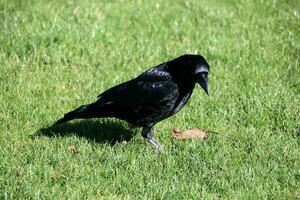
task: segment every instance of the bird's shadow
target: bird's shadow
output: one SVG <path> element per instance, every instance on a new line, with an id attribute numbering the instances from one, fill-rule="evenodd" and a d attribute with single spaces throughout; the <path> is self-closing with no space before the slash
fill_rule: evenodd
<path id="1" fill-rule="evenodd" d="M 130 141 L 134 135 L 135 131 L 133 129 L 126 127 L 126 124 L 122 122 L 118 122 L 114 121 L 107 119 L 109 120 L 77 120 L 73 122 L 63 123 L 65 124 L 54 125 L 46 128 L 42 128 L 38 130 L 33 134 L 33 138 L 37 138 L 43 136 L 50 137 L 65 137 L 75 135 L 75 136 L 84 138 L 91 142 L 102 143 L 107 143 L 111 145 L 121 142 L 125 140 Z"/>

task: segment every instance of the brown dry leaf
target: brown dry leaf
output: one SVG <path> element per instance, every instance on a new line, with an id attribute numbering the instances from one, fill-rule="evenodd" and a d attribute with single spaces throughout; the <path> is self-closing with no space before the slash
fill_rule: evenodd
<path id="1" fill-rule="evenodd" d="M 68 67 L 73 70 L 76 69 L 77 69 L 77 65 L 75 64 L 70 63 L 69 62 Z"/>
<path id="2" fill-rule="evenodd" d="M 70 145 L 68 148 L 69 152 L 74 153 L 78 152 L 77 151 L 76 147 L 74 145 Z"/>
<path id="3" fill-rule="evenodd" d="M 197 128 L 193 128 L 185 131 L 180 131 L 178 128 L 174 128 L 172 132 L 172 137 L 176 139 L 181 139 L 196 138 L 203 139 L 207 138 L 208 134 L 202 130 Z"/>
<path id="4" fill-rule="evenodd" d="M 20 178 L 24 175 L 24 169 L 22 168 L 20 168 L 17 173 L 17 177 Z"/>
<path id="5" fill-rule="evenodd" d="M 60 172 L 56 170 L 55 169 L 51 176 L 52 180 L 55 181 L 59 178 L 60 174 Z"/>
<path id="6" fill-rule="evenodd" d="M 129 143 L 125 140 L 120 143 L 123 145 L 127 145 Z"/>

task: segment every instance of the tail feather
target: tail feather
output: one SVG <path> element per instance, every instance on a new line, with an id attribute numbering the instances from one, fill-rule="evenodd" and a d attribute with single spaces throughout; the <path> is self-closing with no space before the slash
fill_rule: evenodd
<path id="1" fill-rule="evenodd" d="M 72 111 L 65 114 L 64 117 L 55 122 L 55 125 L 58 124 L 64 123 L 71 120 L 79 118 L 87 118 L 92 117 L 92 113 L 90 113 L 89 109 L 89 105 L 83 105 L 78 108 Z"/>

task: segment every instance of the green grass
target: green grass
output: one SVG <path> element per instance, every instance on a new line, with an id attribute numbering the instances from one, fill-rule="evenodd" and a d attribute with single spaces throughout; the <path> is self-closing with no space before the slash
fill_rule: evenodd
<path id="1" fill-rule="evenodd" d="M 232 1 L 203 0 L 117 1 L 42 1 L 0 0 L 0 155 L 0 199 L 11 199 L 211 199 L 300 199 L 300 51 L 300 1 L 260 1 L 256 0 Z M 94 101 L 99 93 L 117 84 L 130 79 L 153 66 L 183 54 L 200 52 L 211 65 L 209 97 L 197 86 L 189 102 L 181 112 L 157 125 L 153 136 L 166 148 L 166 153 L 156 153 L 140 136 L 140 130 L 132 128 L 124 122 L 114 119 L 75 121 L 57 129 L 47 128 L 66 112 L 82 104 Z M 170 136 L 171 127 L 183 129 L 197 127 L 216 131 L 220 134 L 211 134 L 207 140 L 173 141 Z M 130 142 L 122 146 L 116 138 L 120 134 Z M 78 151 L 72 153 L 68 149 L 73 144 Z M 35 136 L 42 132 L 49 136 Z"/>

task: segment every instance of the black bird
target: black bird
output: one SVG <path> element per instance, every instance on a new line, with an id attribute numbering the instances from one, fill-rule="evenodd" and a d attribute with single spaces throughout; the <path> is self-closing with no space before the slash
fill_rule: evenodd
<path id="1" fill-rule="evenodd" d="M 205 59 L 200 55 L 183 55 L 175 59 L 158 65 L 146 71 L 137 77 L 133 79 L 113 87 L 100 94 L 97 101 L 91 104 L 83 105 L 76 109 L 70 112 L 65 114 L 63 118 L 59 119 L 56 124 L 63 123 L 73 119 L 84 118 L 92 118 L 113 117 L 121 119 L 126 121 L 133 125 L 138 126 L 143 128 L 141 133 L 143 137 L 153 145 L 156 149 L 160 148 L 159 144 L 152 138 L 152 133 L 154 125 L 162 120 L 167 118 L 175 114 L 186 104 L 192 93 L 196 83 L 198 83 L 208 95 L 208 78 L 209 66 Z"/>

